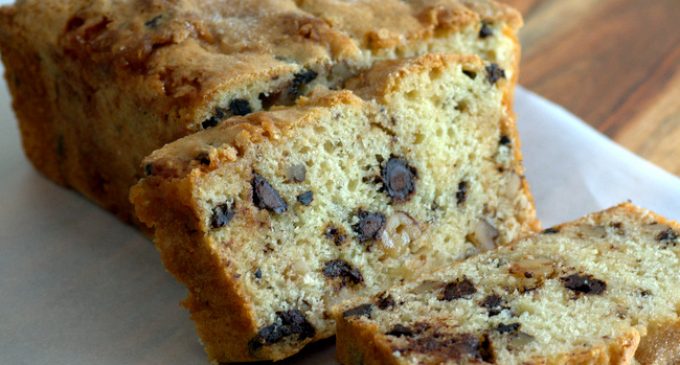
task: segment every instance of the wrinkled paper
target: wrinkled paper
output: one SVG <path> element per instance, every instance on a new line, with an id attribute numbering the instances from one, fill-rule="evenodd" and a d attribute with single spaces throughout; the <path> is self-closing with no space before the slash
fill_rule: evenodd
<path id="1" fill-rule="evenodd" d="M 105 364 L 208 364 L 188 315 L 177 303 L 186 295 L 184 290 L 163 268 L 154 247 L 139 233 L 74 193 L 54 185 L 36 172 L 21 152 L 19 135 L 5 85 L 0 85 L 0 189 L 2 200 L 0 207 L 0 364 Z M 521 88 L 516 94 L 516 105 L 528 179 L 533 189 L 539 216 L 545 227 L 628 200 L 675 219 L 680 219 L 680 180 L 618 146 L 561 108 Z M 335 364 L 333 339 L 312 346 L 296 357 L 280 364 Z"/>

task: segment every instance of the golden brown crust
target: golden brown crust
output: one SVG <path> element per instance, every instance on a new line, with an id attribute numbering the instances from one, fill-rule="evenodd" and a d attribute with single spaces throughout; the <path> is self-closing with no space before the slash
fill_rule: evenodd
<path id="1" fill-rule="evenodd" d="M 377 64 L 367 72 L 362 73 L 356 77 L 349 80 L 345 83 L 345 87 L 352 90 L 356 94 L 365 99 L 375 99 L 381 102 L 385 102 L 385 98 L 388 97 L 398 89 L 400 83 L 407 75 L 422 72 L 426 70 L 433 73 L 442 72 L 442 70 L 455 64 L 461 64 L 464 69 L 468 69 L 475 72 L 483 72 L 484 64 L 479 57 L 471 55 L 458 55 L 428 54 L 419 58 L 393 60 L 381 62 Z M 504 81 L 500 79 L 499 83 Z"/>
<path id="2" fill-rule="evenodd" d="M 180 197 L 189 196 L 185 189 L 190 189 L 192 184 L 190 178 L 181 183 L 174 182 L 170 183 L 162 178 L 148 179 L 146 183 L 153 187 L 154 194 L 141 193 L 141 189 L 131 189 L 131 199 L 137 208 L 138 216 L 141 222 L 163 224 L 166 229 L 157 231 L 155 241 L 163 262 L 168 271 L 187 286 L 189 294 L 183 304 L 190 311 L 200 336 L 210 338 L 211 342 L 205 344 L 210 359 L 232 359 L 236 361 L 251 361 L 257 359 L 242 350 L 247 347 L 247 341 L 254 336 L 257 331 L 250 306 L 244 299 L 243 290 L 229 269 L 230 265 L 219 260 L 211 245 L 200 232 L 201 224 L 195 221 L 195 206 L 191 201 L 167 200 L 168 195 Z M 230 336 L 226 337 L 223 328 L 233 328 L 233 332 L 229 332 Z M 179 216 L 184 225 L 179 226 L 173 223 L 177 221 Z M 164 210 L 150 208 L 155 206 L 163 206 Z"/>
<path id="3" fill-rule="evenodd" d="M 336 353 L 338 361 L 344 365 L 399 365 L 400 363 L 392 354 L 391 345 L 385 340 L 384 336 L 375 336 L 379 332 L 376 324 L 367 323 L 355 318 L 343 318 L 340 316 L 336 321 L 337 338 L 336 347 Z"/>
<path id="4" fill-rule="evenodd" d="M 5 78 L 13 96 L 12 105 L 18 119 L 22 121 L 19 125 L 22 136 L 23 147 L 28 157 L 38 170 L 45 174 L 50 179 L 60 184 L 65 184 L 65 178 L 59 160 L 65 152 L 65 146 L 55 130 L 51 118 L 54 113 L 51 109 L 52 104 L 45 101 L 49 96 L 45 82 L 45 76 L 38 60 L 40 56 L 35 50 L 24 46 L 30 42 L 24 35 L 17 31 L 17 27 L 14 23 L 15 9 L 11 7 L 5 7 L 0 10 L 0 24 L 4 24 L 5 28 L 0 33 L 0 50 L 7 65 L 25 65 L 20 67 L 9 69 L 5 72 Z"/>
<path id="5" fill-rule="evenodd" d="M 573 353 L 563 354 L 532 360 L 529 364 L 556 365 L 625 365 L 630 364 L 640 341 L 640 335 L 637 330 L 631 328 L 630 330 L 619 337 L 607 343 L 594 346 L 585 350 Z"/>
<path id="6" fill-rule="evenodd" d="M 680 319 L 669 322 L 665 321 L 651 324 L 647 327 L 647 331 L 646 335 L 642 337 L 640 344 L 635 354 L 635 358 L 641 365 L 655 365 L 680 364 Z"/>

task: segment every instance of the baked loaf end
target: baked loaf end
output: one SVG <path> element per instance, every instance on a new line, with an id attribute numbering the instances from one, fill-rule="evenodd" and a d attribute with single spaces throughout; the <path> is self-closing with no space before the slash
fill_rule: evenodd
<path id="1" fill-rule="evenodd" d="M 629 364 L 635 361 L 641 364 L 674 364 L 680 362 L 680 290 L 676 287 L 680 280 L 680 225 L 625 202 L 621 205 L 545 231 L 494 251 L 490 251 L 440 271 L 404 288 L 391 289 L 368 301 L 355 302 L 338 311 L 338 356 L 342 364 L 457 364 L 480 363 L 503 364 Z"/>
<path id="2" fill-rule="evenodd" d="M 374 85 L 375 94 L 370 94 L 360 80 L 373 78 L 367 74 L 354 83 L 364 100 L 349 91 L 320 91 L 299 100 L 298 105 L 230 119 L 219 126 L 170 143 L 144 160 L 149 175 L 132 188 L 131 197 L 140 219 L 155 229 L 155 242 L 168 269 L 189 288 L 188 306 L 210 358 L 216 361 L 241 361 L 285 358 L 300 350 L 306 343 L 333 335 L 336 328 L 328 310 L 340 301 L 359 295 L 370 295 L 450 262 L 508 242 L 537 228 L 532 203 L 515 150 L 514 125 L 502 103 L 503 80 L 490 79 L 486 64 L 476 57 L 430 56 L 377 65 L 375 71 L 383 75 Z"/>
<path id="3" fill-rule="evenodd" d="M 419 1 L 377 0 L 350 2 L 331 0 L 279 0 L 211 1 L 203 0 L 151 1 L 23 0 L 14 5 L 0 8 L 0 47 L 26 154 L 38 169 L 55 182 L 72 187 L 127 220 L 134 216 L 127 197 L 129 188 L 143 175 L 139 162 L 152 151 L 180 137 L 217 124 L 224 119 L 281 104 L 289 105 L 317 85 L 340 89 L 343 80 L 372 65 L 376 60 L 407 57 L 431 52 L 474 53 L 499 66 L 495 73 L 510 78 L 506 99 L 510 100 L 520 52 L 515 34 L 522 21 L 517 11 L 490 1 Z"/>

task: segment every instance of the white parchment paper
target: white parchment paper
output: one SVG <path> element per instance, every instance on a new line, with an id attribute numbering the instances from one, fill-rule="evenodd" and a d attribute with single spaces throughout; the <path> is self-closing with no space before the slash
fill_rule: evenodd
<path id="1" fill-rule="evenodd" d="M 64 190 L 46 180 L 35 171 L 23 155 L 15 119 L 10 109 L 6 86 L 2 83 L 0 90 L 0 364 L 104 364 L 207 364 L 206 359 L 187 314 L 177 303 L 184 297 L 184 289 L 164 270 L 152 245 L 140 234 L 71 191 Z M 614 144 L 562 109 L 524 90 L 518 89 L 516 104 L 528 178 L 535 196 L 539 216 L 547 226 L 630 199 L 638 204 L 675 219 L 680 218 L 680 180 Z M 282 364 L 334 364 L 333 340 L 310 347 L 302 354 Z"/>

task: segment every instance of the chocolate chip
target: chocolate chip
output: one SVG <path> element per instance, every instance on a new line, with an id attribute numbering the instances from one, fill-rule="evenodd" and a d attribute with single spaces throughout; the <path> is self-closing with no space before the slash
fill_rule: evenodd
<path id="1" fill-rule="evenodd" d="M 463 74 L 467 76 L 469 78 L 474 80 L 476 78 L 477 74 L 476 72 L 468 70 L 463 70 Z"/>
<path id="2" fill-rule="evenodd" d="M 417 175 L 416 169 L 408 165 L 406 160 L 393 156 L 388 160 L 383 169 L 381 175 L 384 187 L 384 189 L 393 201 L 398 203 L 407 201 L 415 191 L 415 182 Z"/>
<path id="3" fill-rule="evenodd" d="M 262 277 L 262 272 L 260 268 L 259 268 L 254 272 L 254 276 L 258 279 L 261 279 Z"/>
<path id="4" fill-rule="evenodd" d="M 253 111 L 250 104 L 248 100 L 244 99 L 232 99 L 229 105 L 229 109 L 232 115 L 241 116 L 249 114 Z"/>
<path id="5" fill-rule="evenodd" d="M 315 328 L 298 309 L 293 309 L 285 312 L 277 312 L 277 319 L 275 323 L 260 329 L 255 337 L 249 341 L 248 346 L 251 353 L 255 352 L 263 346 L 277 343 L 288 337 L 297 336 L 296 341 L 302 341 L 308 338 L 313 338 L 316 334 Z"/>
<path id="6" fill-rule="evenodd" d="M 345 311 L 342 315 L 343 318 L 356 317 L 366 317 L 370 319 L 373 308 L 372 304 L 368 303 L 370 304 L 363 304 L 353 308 Z"/>
<path id="7" fill-rule="evenodd" d="M 287 210 L 287 203 L 272 186 L 268 181 L 258 174 L 254 173 L 251 183 L 253 191 L 253 202 L 259 209 L 266 209 L 277 214 L 281 214 Z"/>
<path id="8" fill-rule="evenodd" d="M 386 333 L 386 335 L 396 337 L 412 337 L 414 334 L 413 330 L 405 326 L 400 324 L 396 324 L 391 330 Z"/>
<path id="9" fill-rule="evenodd" d="M 487 22 L 482 22 L 481 27 L 479 33 L 479 37 L 483 39 L 493 35 L 493 31 Z"/>
<path id="10" fill-rule="evenodd" d="M 202 122 L 202 128 L 205 129 L 211 128 L 217 126 L 222 119 L 226 116 L 226 113 L 225 109 L 217 107 L 214 112 L 213 115 Z"/>
<path id="11" fill-rule="evenodd" d="M 508 309 L 503 304 L 503 300 L 500 296 L 495 294 L 492 294 L 487 296 L 480 302 L 480 306 L 487 309 L 489 316 L 495 316 L 501 313 L 503 309 Z"/>
<path id="12" fill-rule="evenodd" d="M 491 63 L 485 67 L 487 74 L 487 79 L 493 86 L 498 80 L 506 78 L 505 70 L 501 68 L 496 64 L 495 63 Z"/>
<path id="13" fill-rule="evenodd" d="M 361 244 L 366 242 L 379 239 L 385 226 L 386 220 L 384 215 L 380 213 L 373 213 L 359 210 L 358 217 L 360 221 L 352 226 L 353 230 L 357 233 L 357 237 Z"/>
<path id="14" fill-rule="evenodd" d="M 346 235 L 342 229 L 334 226 L 329 225 L 324 232 L 324 236 L 329 239 L 330 239 L 334 242 L 336 246 L 339 246 L 343 244 L 346 239 Z"/>
<path id="15" fill-rule="evenodd" d="M 466 278 L 461 279 L 457 279 L 456 281 L 448 283 L 443 290 L 442 294 L 439 299 L 446 301 L 451 301 L 457 299 L 468 299 L 477 292 L 477 290 L 472 282 Z"/>
<path id="16" fill-rule="evenodd" d="M 311 191 L 307 191 L 297 196 L 297 201 L 301 203 L 303 205 L 308 206 L 312 203 L 313 199 L 313 192 Z"/>
<path id="17" fill-rule="evenodd" d="M 235 214 L 234 207 L 234 203 L 232 202 L 230 203 L 226 203 L 220 204 L 213 208 L 212 214 L 210 222 L 211 228 L 216 229 L 227 225 L 233 218 Z"/>
<path id="18" fill-rule="evenodd" d="M 306 168 L 304 164 L 294 164 L 296 165 L 291 165 L 288 169 L 288 180 L 291 182 L 297 183 L 304 182 L 306 178 Z"/>
<path id="19" fill-rule="evenodd" d="M 157 15 L 144 23 L 146 27 L 153 29 L 157 28 L 163 16 L 161 15 Z"/>
<path id="20" fill-rule="evenodd" d="M 505 334 L 508 333 L 513 334 L 518 332 L 521 325 L 520 323 L 515 323 L 507 324 L 501 323 L 496 327 L 496 331 L 501 334 Z"/>
<path id="21" fill-rule="evenodd" d="M 325 263 L 323 270 L 324 277 L 333 278 L 340 278 L 343 287 L 349 283 L 354 284 L 358 284 L 363 282 L 363 277 L 359 270 L 353 267 L 347 262 L 341 259 L 337 259 Z"/>
<path id="22" fill-rule="evenodd" d="M 482 360 L 482 362 L 492 364 L 496 364 L 496 358 L 495 351 L 493 347 L 493 344 L 488 334 L 483 334 L 480 342 L 479 351 L 479 356 Z"/>
<path id="23" fill-rule="evenodd" d="M 208 153 L 204 152 L 202 152 L 198 154 L 195 159 L 202 165 L 204 165 L 209 166 L 211 163 L 210 157 Z"/>
<path id="24" fill-rule="evenodd" d="M 146 176 L 152 176 L 154 172 L 153 164 L 149 163 L 144 166 L 144 172 Z"/>
<path id="25" fill-rule="evenodd" d="M 409 338 L 409 345 L 405 348 L 399 349 L 403 352 L 413 352 L 425 354 L 437 359 L 455 360 L 459 360 L 465 357 L 470 357 L 474 359 L 482 359 L 483 356 L 489 360 L 488 351 L 490 348 L 490 343 L 483 345 L 485 337 L 480 337 L 469 334 L 450 335 L 442 334 L 438 334 L 424 337 Z"/>
<path id="26" fill-rule="evenodd" d="M 555 227 L 550 227 L 552 228 L 548 228 L 542 231 L 543 234 L 556 234 L 560 232 L 560 229 Z"/>
<path id="27" fill-rule="evenodd" d="M 596 295 L 601 294 L 605 291 L 607 286 L 605 281 L 600 280 L 595 278 L 591 275 L 572 274 L 568 276 L 560 278 L 566 288 L 578 293 L 589 295 Z"/>
<path id="28" fill-rule="evenodd" d="M 504 146 L 509 145 L 511 144 L 511 140 L 508 136 L 504 135 L 502 135 L 499 141 L 499 144 Z"/>
<path id="29" fill-rule="evenodd" d="M 288 89 L 288 93 L 291 98 L 296 99 L 300 95 L 302 87 L 309 83 L 318 77 L 318 73 L 313 70 L 304 70 L 294 75 L 293 79 Z"/>
<path id="30" fill-rule="evenodd" d="M 457 205 L 462 205 L 467 200 L 468 182 L 464 181 L 461 181 L 458 185 L 458 190 L 456 194 Z"/>
<path id="31" fill-rule="evenodd" d="M 660 242 L 668 244 L 670 243 L 674 243 L 678 240 L 679 234 L 670 228 L 667 229 L 662 231 L 656 236 L 656 240 Z"/>
<path id="32" fill-rule="evenodd" d="M 619 235 L 625 235 L 625 231 L 624 226 L 622 222 L 613 222 L 609 224 L 610 227 L 614 229 L 616 234 Z"/>
<path id="33" fill-rule="evenodd" d="M 388 309 L 389 308 L 393 308 L 396 304 L 393 297 L 391 295 L 384 293 L 382 293 L 378 298 L 376 303 L 379 309 L 384 310 Z"/>

